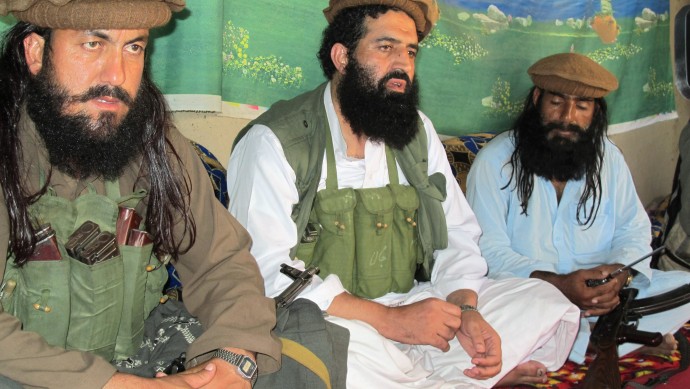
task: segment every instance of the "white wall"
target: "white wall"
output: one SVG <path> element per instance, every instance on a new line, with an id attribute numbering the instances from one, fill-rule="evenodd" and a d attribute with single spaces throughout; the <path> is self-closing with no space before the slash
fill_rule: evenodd
<path id="1" fill-rule="evenodd" d="M 183 112 L 174 112 L 174 117 L 175 123 L 181 132 L 187 137 L 199 143 L 205 147 L 215 155 L 223 165 L 227 167 L 232 143 L 238 133 L 250 121 L 246 119 L 226 117 L 211 113 Z"/>
<path id="2" fill-rule="evenodd" d="M 621 148 L 632 173 L 639 196 L 645 206 L 657 201 L 670 193 L 675 166 L 678 154 L 678 139 L 680 132 L 690 117 L 690 102 L 681 97 L 676 90 L 678 119 L 656 124 L 625 133 L 612 135 L 611 139 Z M 188 112 L 176 112 L 174 116 L 177 125 L 183 134 L 205 146 L 227 167 L 232 142 L 237 134 L 249 121 L 245 119 L 224 117 L 215 114 Z M 671 45 L 673 49 L 673 31 L 675 14 L 682 6 L 690 4 L 690 0 L 670 0 L 671 30 Z"/>

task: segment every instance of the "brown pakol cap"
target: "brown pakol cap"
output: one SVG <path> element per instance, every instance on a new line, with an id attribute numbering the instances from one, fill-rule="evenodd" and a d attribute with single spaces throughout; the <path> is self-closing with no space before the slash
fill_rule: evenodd
<path id="1" fill-rule="evenodd" d="M 439 19 L 440 13 L 436 0 L 329 0 L 329 6 L 323 12 L 328 22 L 331 23 L 339 12 L 346 8 L 369 5 L 386 5 L 399 8 L 405 11 L 414 21 L 417 29 L 422 34 L 422 39 L 427 36 L 433 27 Z"/>
<path id="2" fill-rule="evenodd" d="M 575 53 L 560 53 L 543 58 L 531 66 L 527 71 L 535 85 L 542 89 L 574 96 L 593 98 L 599 98 L 618 88 L 618 80 L 612 73 L 586 56 Z"/>
<path id="3" fill-rule="evenodd" d="M 185 6 L 185 0 L 0 0 L 0 15 L 6 15 L 11 12 L 17 19 L 37 26 L 60 29 L 90 30 L 95 29 L 149 29 L 167 24 L 173 12 L 181 11 Z"/>

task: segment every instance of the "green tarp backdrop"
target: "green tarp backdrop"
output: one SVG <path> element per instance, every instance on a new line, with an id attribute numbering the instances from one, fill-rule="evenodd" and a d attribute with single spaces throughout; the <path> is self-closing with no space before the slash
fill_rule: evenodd
<path id="1" fill-rule="evenodd" d="M 510 0 L 488 1 L 464 0 L 440 0 L 441 18 L 435 30 L 423 42 L 417 63 L 422 99 L 421 109 L 432 119 L 440 133 L 451 135 L 488 131 L 499 131 L 509 128 L 531 85 L 526 69 L 537 59 L 554 53 L 572 51 L 587 55 L 616 74 L 622 87 L 607 98 L 614 133 L 657 121 L 675 117 L 669 36 L 669 0 L 649 0 Z M 216 111 L 235 116 L 253 117 L 279 99 L 286 99 L 313 88 L 324 81 L 316 56 L 325 22 L 322 12 L 327 0 L 189 0 L 187 10 L 177 15 L 169 26 L 155 31 L 151 61 L 153 77 L 165 94 L 173 110 Z M 6 29 L 14 22 L 11 17 L 0 18 L 0 29 Z"/>

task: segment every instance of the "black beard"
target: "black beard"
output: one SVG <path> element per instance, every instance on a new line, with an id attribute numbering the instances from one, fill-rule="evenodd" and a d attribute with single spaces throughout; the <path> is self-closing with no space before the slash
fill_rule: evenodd
<path id="1" fill-rule="evenodd" d="M 364 135 L 376 142 L 383 142 L 394 149 L 401 149 L 408 144 L 417 135 L 419 115 L 417 111 L 418 105 L 418 83 L 416 77 L 413 83 L 404 71 L 394 71 L 383 77 L 380 81 L 376 82 L 373 75 L 353 58 L 351 58 L 345 69 L 345 73 L 337 86 L 336 91 L 342 114 L 350 125 L 354 134 L 360 136 Z M 405 93 L 391 92 L 386 88 L 385 83 L 392 78 L 398 78 L 407 81 Z"/>
<path id="2" fill-rule="evenodd" d="M 52 66 L 49 61 L 37 76 L 30 78 L 27 89 L 27 110 L 46 146 L 51 164 L 59 170 L 77 179 L 93 176 L 101 176 L 108 180 L 116 179 L 122 174 L 126 166 L 142 153 L 144 130 L 147 108 L 142 97 L 138 95 L 134 101 L 122 88 L 102 85 L 91 88 L 80 96 L 69 96 L 67 92 L 56 83 Z M 84 101 L 100 96 L 113 96 L 128 104 L 130 109 L 120 124 L 116 126 L 116 115 L 111 112 L 102 113 L 96 121 L 84 114 L 71 115 L 62 113 L 69 102 Z"/>
<path id="3" fill-rule="evenodd" d="M 536 110 L 528 121 L 528 127 L 521 129 L 522 143 L 525 147 L 519 153 L 521 166 L 526 172 L 536 174 L 544 178 L 563 182 L 581 179 L 587 171 L 596 165 L 597 155 L 594 139 L 592 132 L 573 124 L 567 126 L 560 123 L 551 123 L 543 124 L 540 116 Z M 555 129 L 568 130 L 575 133 L 577 139 L 564 138 L 558 135 L 548 140 L 549 133 Z"/>

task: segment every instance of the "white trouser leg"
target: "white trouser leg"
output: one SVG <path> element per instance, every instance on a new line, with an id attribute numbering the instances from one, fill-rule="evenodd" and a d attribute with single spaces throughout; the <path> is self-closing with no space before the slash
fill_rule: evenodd
<path id="1" fill-rule="evenodd" d="M 445 353 L 431 346 L 404 345 L 386 339 L 366 323 L 333 317 L 329 320 L 350 330 L 350 346 L 348 356 L 347 388 L 488 388 L 493 386 L 506 374 L 519 364 L 531 360 L 537 360 L 551 370 L 559 368 L 566 359 L 579 327 L 579 310 L 551 285 L 542 281 L 530 279 L 509 279 L 498 281 L 488 280 L 479 294 L 479 311 L 502 337 L 503 367 L 500 374 L 488 380 L 475 380 L 465 376 L 463 371 L 472 366 L 470 358 L 456 339 L 450 342 L 451 350 Z M 436 296 L 428 285 L 420 285 L 409 293 L 405 304 Z"/>

